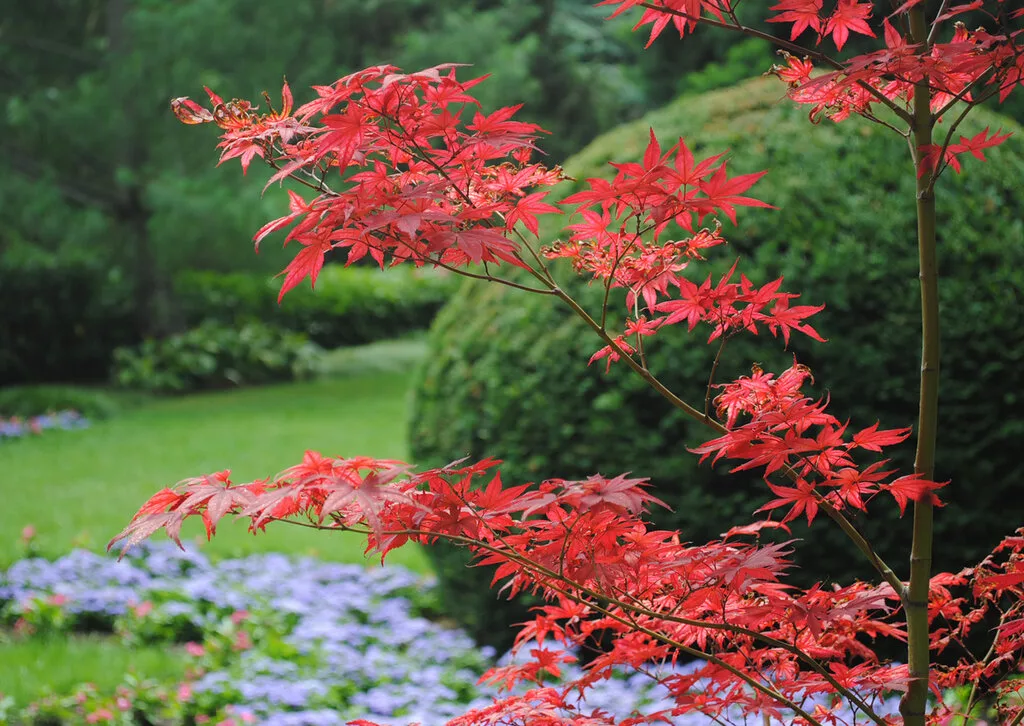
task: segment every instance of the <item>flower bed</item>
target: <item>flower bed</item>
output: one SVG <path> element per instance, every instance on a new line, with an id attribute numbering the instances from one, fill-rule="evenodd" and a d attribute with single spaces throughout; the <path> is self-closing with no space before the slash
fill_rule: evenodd
<path id="1" fill-rule="evenodd" d="M 89 426 L 89 421 L 73 410 L 65 410 L 57 412 L 25 418 L 16 416 L 8 418 L 0 417 L 0 440 L 24 437 L 31 434 L 40 434 L 49 429 L 58 429 L 65 430 L 85 428 Z"/>
<path id="2" fill-rule="evenodd" d="M 490 705 L 497 688 L 476 683 L 495 655 L 492 650 L 476 648 L 466 633 L 437 622 L 435 593 L 430 582 L 400 567 L 365 568 L 269 554 L 212 563 L 199 553 L 149 545 L 123 561 L 78 550 L 54 562 L 36 558 L 19 561 L 0 577 L 0 620 L 19 637 L 104 631 L 128 646 L 160 643 L 186 651 L 191 664 L 180 682 L 159 682 L 129 675 L 115 692 L 105 693 L 86 685 L 71 693 L 43 698 L 28 706 L 0 705 L 0 723 L 200 724 L 294 726 L 326 726 L 363 718 L 383 724 L 439 724 L 474 707 Z M 586 695 L 588 708 L 603 708 L 624 717 L 637 705 L 659 700 L 653 682 L 641 674 L 602 682 Z M 691 719 L 679 724 L 705 724 Z"/>

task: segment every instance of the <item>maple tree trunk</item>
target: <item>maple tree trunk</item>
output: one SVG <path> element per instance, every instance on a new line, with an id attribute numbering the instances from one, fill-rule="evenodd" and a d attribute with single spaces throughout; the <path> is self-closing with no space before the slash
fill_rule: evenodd
<path id="1" fill-rule="evenodd" d="M 933 479 L 937 432 L 939 365 L 939 317 L 936 244 L 936 212 L 932 172 L 918 175 L 916 190 L 920 286 L 921 292 L 922 341 L 919 410 L 914 470 L 924 478 Z M 933 531 L 933 506 L 929 498 L 923 498 L 913 506 L 913 536 L 910 560 L 910 579 L 903 595 L 908 637 L 908 663 L 911 681 L 900 708 L 906 726 L 924 726 L 928 690 L 929 650 L 928 598 L 932 559 Z M 922 149 L 932 144 L 933 121 L 930 108 L 929 80 L 926 76 L 916 84 L 913 102 L 914 118 L 912 126 L 915 168 Z M 910 12 L 911 41 L 922 44 L 922 53 L 928 53 L 928 32 L 923 8 L 919 5 Z"/>

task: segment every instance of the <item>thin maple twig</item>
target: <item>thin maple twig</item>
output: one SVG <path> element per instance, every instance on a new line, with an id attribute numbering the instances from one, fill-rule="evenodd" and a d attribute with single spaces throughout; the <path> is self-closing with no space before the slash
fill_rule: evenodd
<path id="1" fill-rule="evenodd" d="M 320 193 L 330 196 L 338 196 L 335 192 L 331 191 L 324 183 L 315 184 L 308 180 L 298 176 L 295 174 L 301 169 L 297 169 L 289 173 L 287 177 L 292 179 L 297 182 Z M 266 159 L 266 163 L 280 172 L 281 168 L 274 159 Z"/>
<path id="2" fill-rule="evenodd" d="M 513 228 L 512 232 L 519 239 L 521 244 L 528 250 L 539 267 L 539 270 L 550 284 L 557 284 L 548 268 L 543 259 L 530 243 L 526 236 L 521 233 L 518 228 Z M 506 226 L 506 216 L 499 211 L 494 213 Z M 529 266 L 529 263 L 517 253 L 519 259 Z"/>
<path id="3" fill-rule="evenodd" d="M 704 415 L 706 419 L 710 419 L 710 412 L 711 394 L 715 375 L 720 362 L 721 356 L 729 336 L 723 335 L 710 371 L 706 389 L 704 407 Z"/>
<path id="4" fill-rule="evenodd" d="M 1015 717 L 1011 721 L 1007 723 L 1007 726 L 1019 726 L 1024 720 L 1024 706 L 1022 706 L 1016 713 Z"/>
<path id="5" fill-rule="evenodd" d="M 658 11 L 691 21 L 756 37 L 782 48 L 822 62 L 839 71 L 845 70 L 843 64 L 827 55 L 818 51 L 809 50 L 797 44 L 748 26 L 727 23 L 702 16 L 694 16 L 682 11 L 652 4 L 648 2 L 640 2 L 635 6 Z M 879 102 L 886 106 L 898 116 L 909 123 L 912 119 L 911 114 L 866 82 L 856 81 L 857 85 L 874 97 Z"/>
<path id="6" fill-rule="evenodd" d="M 969 715 L 974 707 L 978 690 L 980 685 L 979 680 L 973 680 L 965 711 Z M 998 638 L 993 639 L 986 654 L 979 662 L 983 663 L 989 660 L 995 651 L 996 645 Z M 1005 612 L 1001 619 L 1005 618 Z M 964 646 L 961 642 L 963 648 Z"/>
<path id="7" fill-rule="evenodd" d="M 624 248 L 620 248 L 604 284 L 604 293 L 601 312 L 601 319 L 600 323 L 602 330 L 606 330 L 607 317 L 610 295 L 610 291 L 615 281 L 614 276 L 619 266 L 632 247 L 635 246 L 636 236 Z M 637 214 L 637 227 L 639 228 L 640 217 Z"/>
<path id="8" fill-rule="evenodd" d="M 937 35 L 939 29 L 941 25 L 940 17 L 944 14 L 948 5 L 948 0 L 941 0 L 941 2 L 934 19 L 927 37 L 927 43 L 929 46 L 933 44 Z"/>
<path id="9" fill-rule="evenodd" d="M 997 87 L 965 106 L 965 107 L 949 127 L 945 136 L 939 152 L 936 164 L 936 168 L 931 172 L 930 178 L 927 188 L 929 194 L 933 194 L 935 184 L 941 174 L 949 165 L 945 158 L 945 153 L 951 142 L 954 134 L 960 125 L 966 118 L 974 107 L 995 95 L 999 88 Z"/>
<path id="10" fill-rule="evenodd" d="M 971 83 L 952 96 L 950 100 L 936 111 L 932 113 L 932 118 L 936 122 L 957 104 L 965 99 L 968 94 L 985 84 L 985 75 L 996 67 L 992 66 L 985 71 Z M 997 83 L 993 88 L 988 91 L 979 98 L 966 102 L 969 104 L 969 108 L 977 105 L 992 97 L 1000 89 Z"/>
<path id="11" fill-rule="evenodd" d="M 536 294 L 549 295 L 554 295 L 553 290 L 546 288 L 536 288 L 509 280 L 504 278 L 500 278 L 489 275 L 484 275 L 470 272 L 462 268 L 456 268 L 448 265 L 434 258 L 427 258 L 434 264 L 454 273 L 468 278 L 493 282 L 513 288 Z"/>
<path id="12" fill-rule="evenodd" d="M 503 278 L 496 277 L 490 274 L 484 274 L 474 273 L 464 269 L 451 266 L 437 258 L 422 255 L 406 241 L 399 237 L 394 237 L 396 243 L 404 246 L 415 254 L 417 259 L 461 276 L 474 279 L 496 283 L 535 294 L 548 295 L 555 294 L 548 288 L 536 288 Z"/>
<path id="13" fill-rule="evenodd" d="M 642 366 L 647 370 L 648 366 L 645 348 L 644 337 L 638 330 L 635 335 L 636 343 L 635 349 Z M 633 313 L 635 319 L 639 320 L 640 316 L 639 307 L 639 296 L 634 292 L 634 308 Z M 648 308 L 649 312 L 653 313 L 654 311 Z"/>
<path id="14" fill-rule="evenodd" d="M 869 111 L 860 111 L 859 115 L 871 122 L 882 126 L 889 129 L 901 137 L 909 139 L 911 135 L 909 129 L 907 128 L 902 129 L 872 113 Z"/>

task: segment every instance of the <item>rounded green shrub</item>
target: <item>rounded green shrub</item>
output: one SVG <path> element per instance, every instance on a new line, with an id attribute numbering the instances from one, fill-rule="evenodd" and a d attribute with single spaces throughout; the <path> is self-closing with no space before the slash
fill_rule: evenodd
<path id="1" fill-rule="evenodd" d="M 686 98 L 596 140 L 566 164 L 567 173 L 582 181 L 567 184 L 565 194 L 580 189 L 585 178 L 614 174 L 607 161 L 639 159 L 653 127 L 666 148 L 682 135 L 699 156 L 730 149 L 730 174 L 771 170 L 750 192 L 781 210 L 739 209 L 738 227 L 723 230 L 731 245 L 710 251 L 711 263 L 691 265 L 691 280 L 722 272 L 739 256 L 741 270 L 758 284 L 784 276 L 784 289 L 802 294 L 798 304 L 827 304 L 813 322 L 828 344 L 796 335 L 787 352 L 779 339 L 743 335 L 726 344 L 716 379 L 721 382 L 749 372 L 754 361 L 778 372 L 796 357 L 816 375 L 815 395 L 831 397 L 831 411 L 859 426 L 901 427 L 916 424 L 920 343 L 914 175 L 905 142 L 883 128 L 858 119 L 810 127 L 806 110 L 786 101 L 780 82 L 757 79 L 729 89 Z M 468 283 L 436 319 L 416 391 L 410 430 L 414 462 L 433 465 L 464 456 L 502 458 L 502 478 L 510 483 L 626 472 L 651 478 L 657 494 L 674 508 L 652 513 L 658 525 L 680 529 L 685 539 L 701 543 L 744 521 L 772 496 L 756 474 L 730 475 L 727 466 L 701 466 L 688 449 L 712 437 L 708 431 L 671 407 L 623 366 L 606 375 L 603 364 L 587 367 L 587 360 L 602 344 L 567 308 L 551 298 L 496 285 Z M 968 159 L 960 176 L 948 172 L 938 183 L 940 285 L 942 320 L 942 374 L 937 478 L 954 482 L 941 493 L 949 507 L 936 511 L 936 566 L 955 570 L 982 557 L 1002 536 L 1024 523 L 1024 463 L 1017 449 L 1024 434 L 1024 215 L 1022 130 L 1012 122 L 979 109 L 957 131 L 970 137 L 986 126 L 1016 132 L 1010 141 L 988 154 L 988 163 Z M 442 548 L 434 554 L 452 612 L 482 640 L 506 644 L 508 623 L 523 619 L 523 607 L 499 604 L 487 589 L 490 574 L 467 568 L 460 556 Z M 649 368 L 676 392 L 702 406 L 716 346 L 705 343 L 709 330 L 663 329 L 648 348 Z M 851 544 L 827 519 L 809 529 L 795 522 L 797 581 L 874 578 Z M 898 572 L 906 575 L 910 528 L 891 501 L 878 500 L 856 521 Z M 601 293 L 560 266 L 555 276 L 588 310 L 600 309 Z M 893 466 L 912 471 L 913 439 L 891 453 Z"/>

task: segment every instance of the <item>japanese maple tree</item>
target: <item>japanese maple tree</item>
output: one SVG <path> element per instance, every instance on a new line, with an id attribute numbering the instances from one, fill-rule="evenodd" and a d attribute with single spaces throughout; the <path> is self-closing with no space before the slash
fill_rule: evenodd
<path id="1" fill-rule="evenodd" d="M 782 27 L 779 38 L 741 24 L 730 0 L 603 0 L 615 16 L 637 8 L 652 40 L 671 26 L 683 37 L 704 24 L 769 39 L 782 49 L 784 63 L 771 69 L 816 122 L 860 115 L 905 137 L 916 177 L 922 330 L 920 413 L 915 428 L 855 430 L 803 390 L 812 372 L 799 362 L 774 374 L 758 367 L 735 381 L 715 383 L 712 369 L 705 401 L 686 402 L 664 386 L 644 353 L 655 337 L 700 329 L 712 344 L 738 335 L 805 336 L 824 342 L 812 323 L 822 304 L 806 303 L 777 280 L 757 286 L 735 265 L 717 279 L 698 269 L 725 241 L 718 218 L 737 222 L 739 207 L 770 205 L 750 194 L 765 171 L 736 173 L 723 153 L 698 160 L 684 140 L 659 140 L 653 128 L 642 160 L 614 163 L 614 179 L 588 179 L 585 189 L 555 202 L 551 191 L 566 175 L 537 159 L 538 126 L 516 119 L 517 105 L 485 114 L 470 92 L 483 78 L 460 80 L 453 65 L 406 74 L 391 66 L 369 68 L 315 89 L 316 98 L 296 109 L 286 82 L 279 111 L 208 93 L 211 107 L 180 97 L 171 106 L 186 124 L 213 123 L 222 128 L 221 161 L 238 157 L 244 172 L 256 157 L 275 169 L 268 185 L 289 180 L 289 213 L 258 230 L 256 244 L 280 230 L 299 250 L 283 273 L 282 296 L 307 278 L 314 284 L 328 251 L 342 250 L 350 264 L 368 255 L 380 266 L 426 265 L 556 298 L 582 318 L 596 334 L 592 364 L 625 365 L 709 431 L 696 455 L 764 472 L 765 498 L 757 516 L 708 543 L 685 544 L 686 533 L 653 530 L 644 519 L 648 507 L 663 505 L 643 479 L 625 475 L 504 485 L 492 459 L 417 472 L 403 462 L 306 454 L 302 462 L 269 479 L 236 484 L 227 471 L 190 479 L 154 495 L 115 540 L 128 548 L 161 529 L 177 541 L 184 519 L 200 516 L 210 537 L 227 514 L 248 518 L 253 533 L 282 520 L 330 530 L 358 530 L 381 557 L 405 543 L 447 540 L 470 548 L 504 593 L 539 592 L 546 602 L 518 634 L 516 647 L 532 656 L 524 662 L 493 669 L 484 678 L 509 687 L 525 681 L 536 687 L 454 720 L 453 724 L 612 724 L 615 719 L 575 698 L 623 665 L 660 679 L 675 703 L 669 710 L 636 714 L 621 724 L 670 722 L 673 716 L 699 711 L 718 724 L 748 719 L 801 724 L 944 724 L 973 711 L 985 682 L 998 681 L 995 708 L 1004 724 L 1024 721 L 1016 680 L 1004 678 L 1024 651 L 1024 528 L 1008 535 L 987 559 L 956 573 L 931 573 L 932 513 L 948 483 L 934 481 L 939 343 L 935 181 L 945 171 L 1008 139 L 998 128 L 967 139 L 955 132 L 974 105 L 1024 86 L 1024 11 L 1009 0 L 980 0 L 958 5 L 909 0 L 880 18 L 871 3 L 852 0 L 780 0 L 767 20 Z M 787 584 L 788 546 L 760 541 L 759 534 L 799 518 L 832 520 L 877 571 L 877 581 L 800 589 Z M 893 504 L 912 515 L 913 542 L 908 569 L 883 561 L 847 515 Z M 587 311 L 560 287 L 548 263 L 560 258 L 605 290 L 603 306 Z M 609 634 L 607 647 L 574 683 L 544 685 L 573 655 L 550 644 L 578 647 L 599 631 Z M 915 471 L 897 473 L 886 466 L 885 450 L 915 437 Z M 879 39 L 879 50 L 847 59 L 825 53 L 822 40 L 842 50 L 853 34 Z M 883 662 L 871 647 L 878 637 L 906 642 L 905 663 Z M 541 216 L 568 214 L 562 238 L 546 245 L 539 237 Z M 994 622 L 987 653 L 960 657 L 969 634 Z M 681 659 L 702 661 L 690 675 L 660 676 L 652 665 Z M 609 311 L 614 287 L 625 291 L 624 323 Z M 900 716 L 882 710 L 882 698 L 901 690 Z M 966 686 L 964 702 L 944 702 L 943 690 Z M 958 20 L 968 12 L 985 20 L 972 30 Z M 815 51 L 795 44 L 814 35 Z"/>

